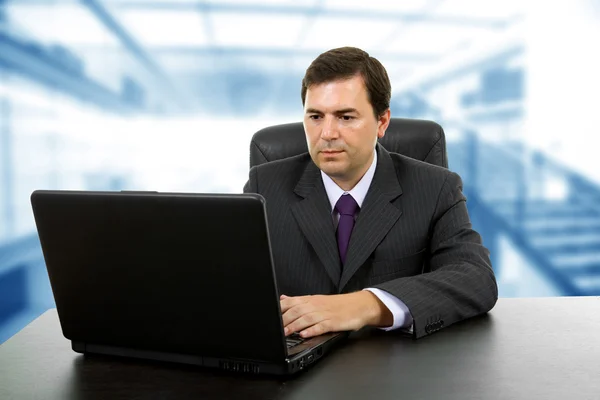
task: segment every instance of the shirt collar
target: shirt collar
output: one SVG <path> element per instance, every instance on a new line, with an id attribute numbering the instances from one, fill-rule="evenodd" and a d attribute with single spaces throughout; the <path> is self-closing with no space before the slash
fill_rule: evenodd
<path id="1" fill-rule="evenodd" d="M 349 191 L 345 191 L 338 186 L 328 175 L 321 171 L 321 175 L 328 198 L 331 204 L 332 212 L 337 202 L 342 195 L 346 193 L 351 195 L 360 207 L 361 207 L 373 179 L 377 163 L 377 151 L 374 149 L 374 157 L 371 165 L 369 168 L 357 184 Z"/>

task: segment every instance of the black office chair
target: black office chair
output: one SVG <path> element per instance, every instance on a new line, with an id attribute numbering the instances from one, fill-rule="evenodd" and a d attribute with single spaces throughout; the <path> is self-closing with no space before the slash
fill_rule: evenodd
<path id="1" fill-rule="evenodd" d="M 392 118 L 385 135 L 379 142 L 388 151 L 397 153 L 429 163 L 447 168 L 448 164 L 444 131 L 440 125 L 432 121 L 397 118 Z M 250 167 L 272 161 L 289 157 L 308 152 L 308 148 L 302 123 L 298 122 L 267 127 L 260 130 L 253 135 L 250 146 Z"/>

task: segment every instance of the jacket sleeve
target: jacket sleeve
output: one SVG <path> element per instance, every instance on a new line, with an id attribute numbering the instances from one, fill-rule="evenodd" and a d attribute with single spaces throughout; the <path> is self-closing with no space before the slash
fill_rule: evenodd
<path id="1" fill-rule="evenodd" d="M 405 303 L 413 316 L 415 338 L 419 338 L 460 321 L 487 312 L 492 309 L 497 300 L 498 294 L 497 284 L 491 264 L 488 249 L 483 246 L 481 236 L 472 227 L 466 206 L 466 199 L 462 192 L 462 181 L 456 173 L 449 173 L 440 191 L 429 229 L 429 248 L 425 261 L 428 265 L 427 272 L 420 275 L 396 279 L 373 286 L 392 294 Z"/>

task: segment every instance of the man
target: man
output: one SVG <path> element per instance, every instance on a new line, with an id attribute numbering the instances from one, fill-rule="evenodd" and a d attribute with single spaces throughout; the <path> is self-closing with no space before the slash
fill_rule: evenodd
<path id="1" fill-rule="evenodd" d="M 413 332 L 416 339 L 464 319 L 490 311 L 497 299 L 497 286 L 487 250 L 482 244 L 479 234 L 472 229 L 459 176 L 445 169 L 386 151 L 376 140 L 383 137 L 390 120 L 391 87 L 385 68 L 374 58 L 358 48 L 345 47 L 324 52 L 311 63 L 303 79 L 301 95 L 304 108 L 304 125 L 309 153 L 253 167 L 243 192 L 260 193 L 266 200 L 268 221 L 279 288 L 283 294 L 280 299 L 286 335 L 296 332 L 306 338 L 332 331 L 356 330 L 368 325 L 388 330 L 397 329 Z"/>

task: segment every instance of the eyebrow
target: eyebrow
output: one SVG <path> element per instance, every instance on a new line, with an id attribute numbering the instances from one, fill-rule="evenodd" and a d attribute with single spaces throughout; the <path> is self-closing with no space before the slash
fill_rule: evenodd
<path id="1" fill-rule="evenodd" d="M 336 110 L 333 114 L 340 115 L 350 113 L 354 113 L 359 114 L 359 112 L 354 108 L 343 108 L 345 109 Z M 323 114 L 323 112 L 319 110 L 312 108 L 308 108 L 307 110 L 306 108 L 306 113 Z"/>

